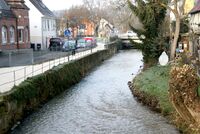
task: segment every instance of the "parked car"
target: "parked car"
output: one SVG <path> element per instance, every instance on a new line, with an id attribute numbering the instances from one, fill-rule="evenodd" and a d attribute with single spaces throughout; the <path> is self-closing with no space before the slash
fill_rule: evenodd
<path id="1" fill-rule="evenodd" d="M 95 38 L 93 37 L 85 37 L 83 38 L 78 40 L 77 44 L 77 48 L 91 47 L 93 47 L 97 45 L 97 43 L 95 42 L 97 42 Z"/>
<path id="2" fill-rule="evenodd" d="M 137 34 L 132 31 L 127 31 L 126 35 L 129 37 L 137 37 Z"/>
<path id="3" fill-rule="evenodd" d="M 86 47 L 93 47 L 97 45 L 97 43 L 95 42 L 97 42 L 95 38 L 93 37 L 84 37 L 84 39 L 86 42 Z"/>
<path id="4" fill-rule="evenodd" d="M 67 40 L 66 42 L 65 40 L 63 47 L 62 46 L 62 51 L 70 51 L 76 48 L 75 44 L 76 46 L 75 41 L 76 40 Z"/>
<path id="5" fill-rule="evenodd" d="M 77 48 L 82 48 L 86 47 L 86 40 L 82 39 L 79 39 L 77 42 Z"/>
<path id="6" fill-rule="evenodd" d="M 49 42 L 50 43 L 49 46 L 50 51 L 58 51 L 62 50 L 62 49 L 64 42 L 62 38 L 56 37 L 58 38 L 51 38 Z"/>

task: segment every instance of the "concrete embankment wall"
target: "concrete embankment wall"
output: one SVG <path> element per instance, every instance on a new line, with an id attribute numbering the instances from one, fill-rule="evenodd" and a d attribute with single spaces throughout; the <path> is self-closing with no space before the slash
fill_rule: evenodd
<path id="1" fill-rule="evenodd" d="M 102 50 L 82 58 L 75 61 L 72 61 L 68 63 L 60 65 L 40 75 L 29 78 L 18 86 L 14 87 L 11 92 L 1 95 L 0 100 L 0 134 L 5 133 L 9 131 L 17 122 L 21 120 L 31 112 L 55 96 L 64 91 L 68 89 L 73 85 L 79 82 L 90 70 L 104 61 L 113 55 L 117 52 L 117 45 L 111 43 L 106 50 Z"/>

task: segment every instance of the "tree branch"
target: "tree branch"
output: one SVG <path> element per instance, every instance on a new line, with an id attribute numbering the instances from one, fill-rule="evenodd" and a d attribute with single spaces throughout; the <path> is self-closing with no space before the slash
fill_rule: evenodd
<path id="1" fill-rule="evenodd" d="M 157 3 L 166 8 L 174 13 L 175 16 L 178 12 L 177 11 L 177 10 L 174 9 L 167 5 L 163 3 L 158 0 Z M 177 0 L 173 1 L 175 2 Z"/>

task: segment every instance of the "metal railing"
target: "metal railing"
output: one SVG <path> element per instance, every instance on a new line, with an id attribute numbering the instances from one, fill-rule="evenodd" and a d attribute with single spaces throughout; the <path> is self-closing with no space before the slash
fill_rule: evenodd
<path id="1" fill-rule="evenodd" d="M 91 49 L 80 52 L 75 52 L 77 53 L 73 55 L 71 54 L 69 55 L 64 57 L 60 57 L 55 59 L 44 62 L 40 64 L 30 65 L 18 67 L 2 68 L 0 68 L 0 93 L 2 93 L 10 91 L 13 87 L 18 85 L 29 77 L 35 76 L 39 74 L 43 73 L 48 70 L 53 68 L 55 66 L 77 59 L 98 51 L 98 50 L 102 50 L 105 49 L 103 45 L 102 47 L 91 48 Z"/>
<path id="2" fill-rule="evenodd" d="M 0 54 L 0 67 L 7 67 L 16 66 L 30 64 L 28 65 L 33 64 L 34 57 L 33 56 L 33 50 L 31 49 L 18 49 L 16 50 L 5 50 L 1 53 Z M 24 60 L 19 60 L 19 59 L 23 59 Z"/>

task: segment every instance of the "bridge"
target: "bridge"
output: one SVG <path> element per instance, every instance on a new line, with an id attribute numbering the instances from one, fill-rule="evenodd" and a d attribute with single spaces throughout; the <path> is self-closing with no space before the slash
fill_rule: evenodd
<path id="1" fill-rule="evenodd" d="M 122 46 L 125 48 L 130 48 L 134 47 L 130 42 L 130 40 L 132 40 L 138 43 L 142 43 L 142 41 L 136 36 L 131 36 L 127 34 L 121 34 L 117 36 L 119 37 L 118 38 L 122 40 Z"/>

